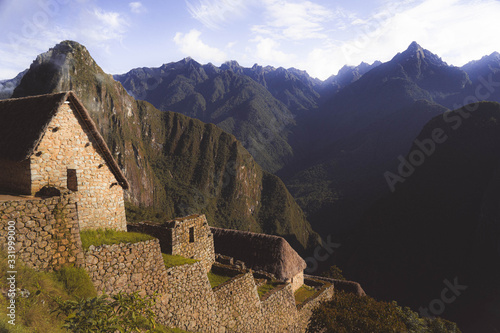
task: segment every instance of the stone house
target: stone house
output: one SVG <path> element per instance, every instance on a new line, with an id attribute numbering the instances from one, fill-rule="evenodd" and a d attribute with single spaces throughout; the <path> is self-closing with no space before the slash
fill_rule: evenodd
<path id="1" fill-rule="evenodd" d="M 5 193 L 32 196 L 43 196 L 50 191 L 70 190 L 75 199 L 80 229 L 110 228 L 120 230 L 126 230 L 126 221 L 124 205 L 124 190 L 128 189 L 129 185 L 87 110 L 72 91 L 60 93 L 5 100 L 0 101 L 0 190 Z"/>
<path id="2" fill-rule="evenodd" d="M 215 260 L 215 254 L 226 256 L 244 263 L 245 267 L 257 271 L 263 271 L 271 274 L 280 281 L 290 283 L 294 292 L 304 284 L 304 269 L 308 266 L 305 262 L 283 237 L 228 229 L 210 227 L 204 215 L 192 215 L 175 219 L 161 224 L 145 222 L 128 224 L 128 231 L 146 233 L 159 239 L 162 252 L 200 260 L 206 271 L 210 270 Z"/>
<path id="3" fill-rule="evenodd" d="M 303 272 L 307 265 L 306 263 L 284 238 L 277 236 L 237 230 L 226 229 L 211 227 L 215 246 L 215 252 L 244 262 L 247 267 L 257 271 L 262 271 L 273 274 L 277 279 L 286 282 L 291 283 L 293 292 L 298 289 L 304 284 L 304 276 Z"/>
<path id="4" fill-rule="evenodd" d="M 214 244 L 213 237 L 205 215 L 193 215 L 185 217 L 179 218 L 160 224 L 154 224 L 145 222 L 133 224 L 128 224 L 128 230 L 138 232 L 149 234 L 159 239 L 162 252 L 165 253 L 200 260 L 206 271 L 208 272 L 215 261 Z"/>

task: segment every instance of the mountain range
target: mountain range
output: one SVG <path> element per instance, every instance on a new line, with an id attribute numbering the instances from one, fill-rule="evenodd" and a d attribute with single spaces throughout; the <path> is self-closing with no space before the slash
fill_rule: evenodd
<path id="1" fill-rule="evenodd" d="M 351 279 L 362 282 L 368 293 L 383 299 L 395 299 L 416 309 L 438 297 L 445 279 L 464 281 L 471 291 L 446 308 L 442 315 L 461 324 L 468 332 L 495 330 L 499 290 L 497 262 L 500 254 L 495 248 L 500 242 L 496 212 L 497 120 L 500 97 L 500 54 L 494 53 L 460 67 L 451 66 L 415 42 L 387 62 L 346 66 L 325 81 L 312 78 L 304 71 L 255 65 L 248 69 L 233 60 L 219 66 L 203 65 L 190 58 L 153 68 L 138 68 L 121 75 L 106 75 L 82 45 L 66 40 L 38 57 L 28 71 L 0 84 L 14 86 L 13 96 L 17 97 L 73 89 L 89 110 L 132 186 L 127 199 L 128 217 L 161 219 L 198 212 L 206 213 L 212 225 L 282 235 L 301 253 L 313 255 L 321 240 L 332 237 L 343 244 L 323 265 L 340 264 Z M 433 150 L 420 167 L 411 172 L 410 161 L 436 128 L 442 128 L 447 141 Z M 469 321 L 468 310 L 480 319 Z M 4 89 L 2 99 L 12 94 Z M 477 113 L 467 111 L 477 106 Z"/>
<path id="2" fill-rule="evenodd" d="M 92 58 L 85 47 L 75 42 L 65 41 L 37 57 L 13 93 L 13 97 L 18 97 L 73 90 L 86 106 L 132 187 L 126 197 L 129 217 L 165 219 L 197 213 L 206 213 L 211 225 L 215 226 L 282 235 L 300 251 L 318 244 L 318 236 L 312 229 L 304 214 L 279 178 L 263 170 L 236 138 L 213 125 L 173 112 L 161 112 L 148 102 L 134 100 L 111 75 L 105 74 Z"/>

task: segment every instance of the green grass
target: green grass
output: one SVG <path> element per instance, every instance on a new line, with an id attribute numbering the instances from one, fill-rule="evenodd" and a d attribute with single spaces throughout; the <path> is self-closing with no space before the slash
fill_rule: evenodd
<path id="1" fill-rule="evenodd" d="M 66 292 L 71 295 L 75 298 L 93 297 L 98 295 L 93 284 L 84 268 L 68 267 L 63 267 L 59 270 L 54 272 L 54 276 L 58 281 L 62 283 Z"/>
<path id="2" fill-rule="evenodd" d="M 282 284 L 278 281 L 274 280 L 268 280 L 266 284 L 264 284 L 259 287 L 258 288 L 258 293 L 260 298 L 261 298 L 269 292 L 274 289 L 278 286 Z"/>
<path id="3" fill-rule="evenodd" d="M 316 290 L 312 287 L 304 285 L 302 285 L 299 289 L 295 291 L 294 295 L 295 297 L 296 305 L 303 303 L 306 300 L 310 297 L 312 297 L 316 292 Z"/>
<path id="4" fill-rule="evenodd" d="M 82 242 L 83 249 L 86 250 L 91 246 L 89 245 L 99 246 L 105 244 L 109 245 L 123 243 L 135 243 L 148 240 L 155 239 L 150 235 L 133 232 L 118 231 L 110 229 L 99 229 L 97 230 L 89 230 L 81 231 L 80 234 Z"/>
<path id="5" fill-rule="evenodd" d="M 29 290 L 30 295 L 27 297 L 18 297 L 16 300 L 16 323 L 15 327 L 8 323 L 6 315 L 6 308 L 8 303 L 8 299 L 0 295 L 0 332 L 9 332 L 20 333 L 29 332 L 49 333 L 67 332 L 61 328 L 63 323 L 64 318 L 52 312 L 58 307 L 54 299 L 59 298 L 62 300 L 74 300 L 80 297 L 91 297 L 95 296 L 96 292 L 85 270 L 72 267 L 66 267 L 57 272 L 40 272 L 25 266 L 20 261 L 16 262 L 17 280 L 16 278 L 17 288 Z M 5 272 L 9 270 L 5 253 L 0 250 L 0 289 L 4 290 L 8 289 Z"/>
<path id="6" fill-rule="evenodd" d="M 175 255 L 171 255 L 163 253 L 162 254 L 163 259 L 166 268 L 169 268 L 182 265 L 189 264 L 193 264 L 197 262 L 199 261 L 195 259 L 186 258 L 181 256 Z"/>
<path id="7" fill-rule="evenodd" d="M 215 273 L 212 271 L 211 271 L 207 274 L 212 288 L 214 288 L 219 285 L 231 279 L 233 277 L 231 276 Z"/>

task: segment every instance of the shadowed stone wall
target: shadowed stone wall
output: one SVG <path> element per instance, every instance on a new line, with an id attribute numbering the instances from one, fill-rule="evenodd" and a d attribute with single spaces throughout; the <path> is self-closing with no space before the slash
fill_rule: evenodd
<path id="1" fill-rule="evenodd" d="M 41 270 L 54 270 L 65 264 L 83 265 L 83 254 L 81 246 L 80 232 L 74 196 L 64 194 L 60 197 L 54 197 L 42 200 L 24 200 L 0 202 L 0 244 L 7 250 L 9 233 L 14 236 L 15 240 L 16 253 L 19 259 L 29 266 Z"/>

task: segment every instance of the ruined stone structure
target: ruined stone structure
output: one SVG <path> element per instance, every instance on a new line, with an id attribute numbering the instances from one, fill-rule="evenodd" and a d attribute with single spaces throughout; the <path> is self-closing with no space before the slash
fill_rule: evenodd
<path id="1" fill-rule="evenodd" d="M 305 262 L 289 244 L 284 238 L 277 236 L 236 230 L 217 228 L 212 227 L 211 230 L 213 234 L 215 247 L 215 252 L 244 262 L 246 266 L 255 270 L 261 270 L 273 274 L 277 279 L 291 284 L 293 292 L 302 286 L 304 282 L 303 272 L 307 265 Z"/>
<path id="2" fill-rule="evenodd" d="M 72 92 L 61 93 L 0 101 L 0 190 L 16 194 L 31 195 L 44 195 L 45 188 L 68 189 L 74 194 L 81 229 L 109 228 L 126 231 L 126 221 L 123 197 L 123 192 L 129 185 L 84 106 Z"/>
<path id="3" fill-rule="evenodd" d="M 207 221 L 205 215 L 192 215 L 185 217 L 175 219 L 162 224 L 140 223 L 128 225 L 128 230 L 138 232 L 145 233 L 157 237 L 160 241 L 162 252 L 169 254 L 183 256 L 183 257 L 196 259 L 201 261 L 207 273 L 215 261 L 214 245 L 213 236 Z"/>
<path id="4" fill-rule="evenodd" d="M 296 305 L 291 283 L 284 283 L 261 298 L 259 297 L 255 280 L 255 273 L 249 270 L 235 270 L 229 267 L 219 267 L 219 269 L 231 270 L 234 278 L 212 289 L 203 264 L 199 262 L 168 268 L 163 264 L 159 242 L 157 239 L 131 244 L 104 245 L 90 248 L 85 253 L 85 266 L 95 285 L 101 290 L 111 295 L 120 291 L 133 292 L 137 291 L 144 295 L 151 295 L 157 291 L 159 298 L 155 310 L 158 321 L 167 326 L 180 328 L 193 332 L 292 332 L 296 333 L 304 332 L 313 309 L 322 301 L 330 299 L 333 294 L 333 287 L 331 283 L 306 279 L 306 284 L 318 286 L 318 290 L 315 295 L 300 305 Z"/>
<path id="5" fill-rule="evenodd" d="M 138 292 L 142 295 L 160 295 L 154 309 L 159 323 L 196 332 L 304 332 L 313 308 L 333 295 L 333 283 L 304 276 L 305 262 L 282 237 L 223 229 L 210 228 L 204 215 L 194 215 L 169 221 L 162 224 L 141 223 L 129 225 L 129 230 L 151 234 L 154 238 L 143 242 L 95 246 L 83 251 L 79 231 L 86 229 L 109 228 L 126 231 L 127 227 L 123 199 L 123 190 L 128 188 L 128 184 L 112 155 L 84 107 L 72 92 L 0 101 L 0 190 L 17 196 L 0 196 L 0 245 L 7 249 L 9 237 L 15 237 L 15 252 L 24 263 L 36 269 L 53 270 L 67 264 L 74 264 L 86 269 L 99 293 Z M 161 252 L 196 259 L 196 263 L 166 268 Z M 305 283 L 316 288 L 316 294 L 301 304 L 295 304 L 294 292 Z M 207 271 L 223 270 L 233 278 L 211 289 Z M 261 298 L 258 293 L 259 281 L 270 278 L 281 280 L 280 284 Z M 235 258 L 224 257 L 231 265 L 215 263 L 215 251 Z"/>

